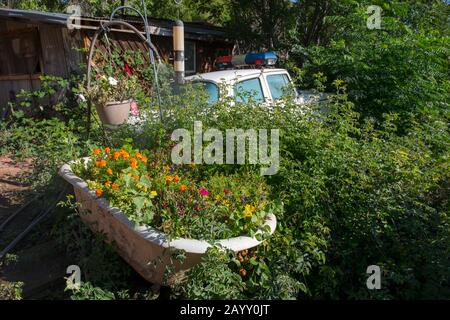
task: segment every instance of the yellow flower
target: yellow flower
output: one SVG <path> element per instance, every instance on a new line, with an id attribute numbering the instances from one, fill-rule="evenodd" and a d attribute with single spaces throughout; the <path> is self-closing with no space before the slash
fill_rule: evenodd
<path id="1" fill-rule="evenodd" d="M 167 165 L 165 166 L 164 167 L 165 172 L 169 172 L 170 170 L 170 166 Z"/>
<path id="2" fill-rule="evenodd" d="M 253 205 L 247 204 L 246 206 L 245 204 L 244 217 L 247 218 L 252 217 L 253 213 L 257 210 L 256 209 Z"/>
<path id="3" fill-rule="evenodd" d="M 150 192 L 150 194 L 152 197 L 156 197 L 157 196 L 157 192 L 153 190 Z"/>

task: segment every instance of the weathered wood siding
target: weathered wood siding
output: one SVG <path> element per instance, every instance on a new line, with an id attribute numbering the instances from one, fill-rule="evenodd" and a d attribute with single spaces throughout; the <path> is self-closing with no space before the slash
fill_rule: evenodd
<path id="1" fill-rule="evenodd" d="M 71 31 L 63 26 L 40 23 L 32 23 L 11 19 L 1 19 L 0 24 L 0 36 L 4 32 L 18 31 L 33 28 L 37 30 L 39 37 L 42 74 L 68 77 L 71 73 L 82 71 L 81 64 L 86 62 L 86 55 L 78 50 L 82 48 L 89 48 L 94 31 L 84 29 Z M 194 73 L 212 72 L 214 60 L 217 56 L 231 54 L 232 46 L 229 42 L 217 40 L 196 40 L 186 38 L 187 41 L 195 42 L 196 59 Z M 19 76 L 0 76 L 0 120 L 8 102 L 13 101 L 19 90 L 35 90 L 41 87 L 39 75 L 21 75 Z M 146 53 L 147 49 L 146 45 L 132 33 L 113 32 L 108 36 L 123 50 L 137 50 Z M 172 44 L 172 37 L 159 35 L 152 35 L 152 40 L 165 63 L 173 63 Z M 101 43 L 99 43 L 99 48 L 105 50 Z"/>
<path id="2" fill-rule="evenodd" d="M 82 54 L 75 49 L 83 46 L 79 30 L 72 32 L 63 27 L 44 24 L 34 24 L 9 20 L 0 20 L 0 34 L 3 32 L 8 32 L 30 28 L 37 28 L 39 35 L 39 40 L 41 47 L 42 74 L 66 77 L 73 71 L 79 70 L 80 63 L 83 59 Z M 28 76 L 30 75 L 22 75 L 18 76 L 0 76 L 0 116 L 2 115 L 8 103 L 13 101 L 15 96 L 22 90 L 35 90 L 40 88 L 41 82 L 38 75 Z"/>

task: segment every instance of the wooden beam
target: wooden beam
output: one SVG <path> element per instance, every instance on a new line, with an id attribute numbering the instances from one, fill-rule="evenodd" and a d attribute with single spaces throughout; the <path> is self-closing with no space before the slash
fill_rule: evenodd
<path id="1" fill-rule="evenodd" d="M 42 75 L 40 72 L 39 74 L 27 75 L 28 74 L 20 75 L 4 75 L 0 76 L 0 81 L 8 81 L 27 80 L 40 80 L 40 78 Z"/>

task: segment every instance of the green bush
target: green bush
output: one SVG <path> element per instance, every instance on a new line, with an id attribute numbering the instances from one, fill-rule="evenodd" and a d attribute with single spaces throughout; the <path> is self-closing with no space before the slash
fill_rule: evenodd
<path id="1" fill-rule="evenodd" d="M 235 106 L 231 109 L 225 104 L 216 105 L 203 119 L 203 125 L 223 129 L 230 127 L 245 128 L 281 128 L 281 164 L 279 173 L 266 178 L 285 205 L 285 213 L 279 220 L 277 232 L 265 245 L 255 248 L 257 259 L 244 278 L 246 284 L 244 294 L 248 298 L 395 298 L 449 298 L 449 256 L 450 228 L 448 210 L 448 141 L 448 119 L 442 119 L 432 111 L 411 118 L 410 128 L 399 134 L 396 125 L 398 116 L 393 113 L 385 114 L 383 120 L 377 124 L 370 118 L 361 118 L 348 98 L 341 81 L 335 81 L 338 92 L 327 104 L 327 113 L 315 111 L 300 115 L 288 100 L 282 109 L 271 110 L 249 104 Z M 374 264 L 380 266 L 382 271 L 382 290 L 372 292 L 366 288 L 367 267 Z M 259 263 L 266 267 L 258 269 Z M 203 282 L 198 286 L 209 286 Z"/>

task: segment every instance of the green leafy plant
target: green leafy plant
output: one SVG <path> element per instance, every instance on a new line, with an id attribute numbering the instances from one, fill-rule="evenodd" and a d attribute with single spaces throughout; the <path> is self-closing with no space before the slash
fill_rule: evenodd
<path id="1" fill-rule="evenodd" d="M 156 151 L 152 152 L 135 150 L 128 144 L 121 149 L 95 148 L 92 153 L 94 159 L 85 166 L 81 163 L 74 167 L 76 174 L 86 180 L 91 189 L 95 191 L 98 197 L 102 196 L 109 200 L 112 206 L 118 207 L 132 220 L 139 224 L 144 223 L 154 226 L 175 237 L 190 237 L 213 240 L 248 234 L 253 237 L 258 230 L 268 231 L 263 226 L 268 212 L 277 212 L 280 208 L 270 203 L 268 188 L 259 176 L 250 174 L 220 175 L 213 175 L 207 179 L 202 178 L 193 165 L 185 166 L 170 166 L 165 158 Z"/>

